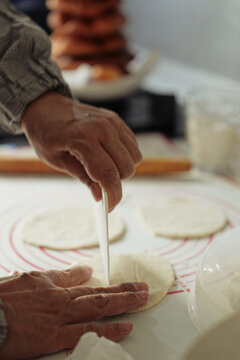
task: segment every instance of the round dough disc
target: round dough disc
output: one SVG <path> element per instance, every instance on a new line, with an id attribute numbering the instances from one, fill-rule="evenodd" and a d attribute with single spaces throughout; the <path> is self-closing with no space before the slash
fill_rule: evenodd
<path id="1" fill-rule="evenodd" d="M 149 299 L 146 305 L 133 311 L 134 312 L 142 311 L 151 307 L 163 299 L 172 285 L 174 280 L 174 274 L 171 266 L 168 261 L 161 257 L 150 253 L 124 254 L 111 254 L 110 259 L 110 285 L 118 285 L 124 282 L 146 282 L 149 287 Z M 87 259 L 78 260 L 77 264 L 82 265 L 90 265 L 93 269 L 93 274 L 90 280 L 82 285 L 84 286 L 97 287 L 105 286 L 105 280 L 101 257 L 97 255 Z"/>
<path id="2" fill-rule="evenodd" d="M 36 214 L 28 218 L 22 225 L 21 236 L 24 242 L 37 246 L 41 246 L 52 249 L 61 250 L 69 250 L 73 249 L 93 247 L 98 245 L 97 235 L 94 214 L 90 207 L 74 207 L 67 207 L 53 209 Z M 121 237 L 125 231 L 125 227 L 121 219 L 116 214 L 109 214 L 109 241 L 111 242 L 115 241 Z"/>
<path id="3" fill-rule="evenodd" d="M 201 238 L 212 234 L 224 228 L 227 222 L 226 218 L 222 211 L 210 203 L 209 202 L 191 198 L 183 197 L 166 197 L 157 202 L 154 202 L 142 205 L 140 212 L 142 220 L 147 228 L 155 235 L 163 236 L 173 238 Z"/>

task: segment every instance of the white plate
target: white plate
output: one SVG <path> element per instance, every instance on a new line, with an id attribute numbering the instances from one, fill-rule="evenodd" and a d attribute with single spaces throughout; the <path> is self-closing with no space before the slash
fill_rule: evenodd
<path id="1" fill-rule="evenodd" d="M 129 74 L 123 76 L 115 81 L 90 81 L 91 73 L 91 66 L 87 65 L 82 65 L 74 70 L 65 70 L 61 72 L 65 80 L 68 84 L 73 94 L 76 96 L 86 100 L 111 100 L 127 96 L 139 88 L 142 80 L 152 69 L 156 63 L 158 56 L 155 52 L 151 51 L 135 46 L 132 48 L 135 55 L 133 60 L 129 62 L 128 66 Z"/>

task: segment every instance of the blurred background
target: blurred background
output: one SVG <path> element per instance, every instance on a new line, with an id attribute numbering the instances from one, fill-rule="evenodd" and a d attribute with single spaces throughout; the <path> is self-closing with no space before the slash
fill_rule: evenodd
<path id="1" fill-rule="evenodd" d="M 202 0 L 200 1 L 192 0 L 149 0 L 128 0 L 123 0 L 121 5 L 123 12 L 127 15 L 129 19 L 125 29 L 131 40 L 137 44 L 149 48 L 153 48 L 159 51 L 163 55 L 181 62 L 227 76 L 234 79 L 240 80 L 240 4 L 239 0 Z M 46 28 L 45 19 L 47 12 L 45 5 L 45 0 L 11 0 L 14 5 L 24 12 L 28 14 Z"/>
<path id="2" fill-rule="evenodd" d="M 127 0 L 123 2 L 124 9 L 130 18 L 127 28 L 129 34 L 133 41 L 140 45 L 157 49 L 163 55 L 189 65 L 194 66 L 235 79 L 240 80 L 240 2 L 237 0 L 203 0 L 199 1 L 195 0 L 147 0 Z"/>
<path id="3" fill-rule="evenodd" d="M 143 80 L 137 89 L 130 94 L 114 99 L 99 101 L 89 99 L 85 101 L 93 105 L 106 107 L 117 112 L 136 133 L 141 132 L 158 131 L 170 137 L 184 137 L 184 110 L 186 94 L 193 88 L 200 85 L 230 85 L 239 86 L 240 76 L 240 2 L 236 0 L 204 0 L 200 1 L 184 0 L 180 2 L 176 0 L 128 0 L 122 0 L 120 4 L 120 10 L 127 18 L 127 22 L 123 25 L 123 30 L 128 42 L 157 53 L 160 57 L 155 67 Z M 16 7 L 30 16 L 33 20 L 37 22 L 51 35 L 51 31 L 46 24 L 46 17 L 48 13 L 45 0 L 11 0 Z"/>

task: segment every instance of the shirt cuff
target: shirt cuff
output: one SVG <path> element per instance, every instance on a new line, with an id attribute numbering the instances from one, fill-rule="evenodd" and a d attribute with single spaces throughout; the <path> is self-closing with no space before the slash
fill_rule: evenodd
<path id="1" fill-rule="evenodd" d="M 1 127 L 7 132 L 14 134 L 19 134 L 23 133 L 20 122 L 24 112 L 29 104 L 48 91 L 54 91 L 68 97 L 72 98 L 71 92 L 68 86 L 61 77 L 60 72 L 55 64 L 50 61 L 45 63 L 45 67 L 39 70 L 37 74 L 31 76 L 31 80 L 23 87 L 14 87 L 14 88 L 6 86 L 5 89 L 0 87 L 0 115 Z"/>
<path id="2" fill-rule="evenodd" d="M 3 1 L 3 8 L 0 8 L 0 119 L 1 127 L 8 132 L 15 134 L 19 134 L 23 132 L 21 126 L 20 121 L 27 106 L 40 96 L 49 91 L 55 91 L 68 97 L 72 97 L 69 87 L 65 82 L 62 76 L 59 68 L 51 59 L 51 43 L 46 33 L 27 17 L 17 11 L 7 0 Z"/>

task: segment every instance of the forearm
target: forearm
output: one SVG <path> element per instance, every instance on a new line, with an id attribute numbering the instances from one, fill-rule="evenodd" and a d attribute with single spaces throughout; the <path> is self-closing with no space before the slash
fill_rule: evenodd
<path id="1" fill-rule="evenodd" d="M 20 120 L 27 106 L 38 97 L 50 90 L 54 90 L 66 96 L 71 96 L 70 90 L 64 81 L 56 64 L 50 60 L 51 46 L 47 34 L 42 30 L 26 16 L 17 11 L 7 0 L 2 0 L 0 10 L 0 126 L 9 132 L 16 133 L 21 133 Z"/>

